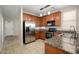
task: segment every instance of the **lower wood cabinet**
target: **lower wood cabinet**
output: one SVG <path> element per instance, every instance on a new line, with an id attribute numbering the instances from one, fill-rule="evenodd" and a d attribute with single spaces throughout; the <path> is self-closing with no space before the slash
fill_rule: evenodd
<path id="1" fill-rule="evenodd" d="M 45 46 L 45 54 L 64 54 L 65 52 L 64 51 L 54 47 L 53 46 L 46 43 Z"/>
<path id="2" fill-rule="evenodd" d="M 43 32 L 36 32 L 35 35 L 36 39 L 43 39 L 44 41 L 45 37 L 45 33 Z"/>

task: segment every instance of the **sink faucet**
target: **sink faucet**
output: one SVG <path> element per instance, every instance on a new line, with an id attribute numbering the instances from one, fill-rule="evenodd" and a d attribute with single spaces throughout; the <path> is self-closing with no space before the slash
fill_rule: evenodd
<path id="1" fill-rule="evenodd" d="M 74 39 L 77 39 L 78 38 L 77 33 L 75 27 L 75 26 L 70 26 L 70 29 L 72 27 L 74 30 Z"/>

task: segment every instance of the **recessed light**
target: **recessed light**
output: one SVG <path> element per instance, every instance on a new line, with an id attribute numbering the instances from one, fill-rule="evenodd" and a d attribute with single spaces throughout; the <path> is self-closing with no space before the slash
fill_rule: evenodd
<path id="1" fill-rule="evenodd" d="M 48 11 L 47 14 L 50 15 L 50 11 Z"/>
<path id="2" fill-rule="evenodd" d="M 46 11 L 44 14 L 45 17 L 46 13 Z"/>
<path id="3" fill-rule="evenodd" d="M 43 16 L 41 12 L 40 16 L 42 17 Z"/>

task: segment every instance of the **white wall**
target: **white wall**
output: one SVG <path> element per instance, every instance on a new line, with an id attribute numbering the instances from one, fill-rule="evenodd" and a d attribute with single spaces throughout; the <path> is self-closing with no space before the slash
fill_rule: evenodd
<path id="1" fill-rule="evenodd" d="M 64 30 L 74 30 L 73 26 L 74 26 L 76 30 L 77 28 L 77 12 L 78 14 L 77 10 L 77 6 L 71 6 L 67 7 L 61 10 L 61 28 Z M 63 49 L 71 53 L 76 53 L 76 44 L 75 46 L 74 41 L 71 41 L 75 39 L 66 38 L 66 37 L 62 37 L 62 49 Z M 66 33 L 67 36 L 68 36 L 71 35 Z M 68 43 L 68 41 L 69 41 L 69 42 Z M 71 42 L 72 42 L 72 43 L 71 44 Z"/>
<path id="2" fill-rule="evenodd" d="M 76 24 L 77 26 L 76 25 L 77 33 L 79 33 L 79 6 L 77 6 L 77 17 Z"/>
<path id="3" fill-rule="evenodd" d="M 7 19 L 6 17 L 4 22 L 6 23 L 4 23 L 5 27 L 5 36 L 9 36 L 12 35 L 17 36 L 21 33 L 19 33 L 21 28 L 20 27 L 20 20 L 22 19 L 18 18 L 9 18 Z"/>
<path id="4" fill-rule="evenodd" d="M 65 30 L 71 30 L 72 29 L 73 31 L 73 27 L 71 26 L 74 26 L 76 30 L 76 15 L 77 17 L 76 13 L 77 15 L 77 10 L 75 6 L 69 6 L 69 7 L 62 9 L 61 14 L 61 28 Z"/>
<path id="5" fill-rule="evenodd" d="M 6 6 L 2 6 L 3 16 L 5 24 L 4 22 L 5 27 L 4 25 L 4 30 L 5 34 L 4 32 L 5 36 L 8 36 L 13 35 L 18 37 L 17 40 L 21 45 L 21 39 L 22 41 L 21 34 L 22 36 L 21 29 L 21 6 L 11 5 L 4 5 Z M 9 24 L 12 23 L 12 26 Z M 12 28 L 12 29 L 11 30 L 11 28 Z"/>
<path id="6" fill-rule="evenodd" d="M 5 23 L 5 36 L 16 35 L 15 28 L 16 30 L 15 26 L 15 22 L 14 19 L 7 20 L 6 18 L 4 25 Z"/>
<path id="7" fill-rule="evenodd" d="M 22 29 L 18 27 L 22 26 L 20 24 L 21 19 L 20 18 L 20 6 L 13 5 L 15 6 L 11 5 L 10 6 L 6 5 L 4 6 L 2 6 L 3 11 L 2 9 L 3 13 L 4 20 L 5 24 L 4 22 L 5 28 L 4 27 L 5 32 L 5 36 L 12 35 L 20 36 L 18 35 L 20 34 L 18 34 L 20 29 Z"/>
<path id="8" fill-rule="evenodd" d="M 61 20 L 62 20 L 61 22 L 61 26 L 64 30 L 68 29 L 72 29 L 69 27 L 72 25 L 74 25 L 77 32 L 79 35 L 79 6 L 77 4 L 76 6 L 72 6 L 65 8 L 61 10 L 62 14 Z M 78 38 L 76 43 L 78 44 L 76 45 L 74 44 L 70 45 L 71 44 L 65 43 L 70 39 L 68 38 L 61 38 L 65 41 L 64 42 L 62 41 L 63 44 L 62 45 L 64 50 L 68 51 L 72 53 L 76 53 L 76 47 L 77 46 L 79 51 L 79 43 L 78 45 L 79 41 L 79 38 Z M 68 40 L 65 40 L 66 39 Z M 74 40 L 74 39 L 73 38 L 73 40 Z M 71 42 L 71 41 L 70 40 L 70 42 Z"/>
<path id="9" fill-rule="evenodd" d="M 5 32 L 5 36 L 12 36 L 10 35 L 15 36 L 17 36 L 20 42 L 21 38 L 20 39 L 21 35 L 21 32 L 20 34 L 21 30 L 21 22 L 20 15 L 17 15 L 20 17 L 16 18 L 17 17 L 13 18 L 7 17 L 9 18 L 5 17 L 4 16 L 5 20 L 4 18 L 5 25 L 4 23 L 5 27 L 4 25 L 5 29 L 4 30 Z"/>
<path id="10" fill-rule="evenodd" d="M 3 32 L 3 17 L 1 12 L 1 8 L 0 11 L 0 52 L 2 47 L 3 47 L 3 37 L 4 39 Z"/>

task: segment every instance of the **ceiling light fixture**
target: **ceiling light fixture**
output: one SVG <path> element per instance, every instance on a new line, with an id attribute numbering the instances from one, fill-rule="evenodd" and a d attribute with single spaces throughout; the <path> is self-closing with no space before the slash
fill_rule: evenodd
<path id="1" fill-rule="evenodd" d="M 43 13 L 40 13 L 41 18 L 43 16 L 50 15 L 52 13 L 49 11 L 47 11 Z"/>
<path id="2" fill-rule="evenodd" d="M 41 12 L 40 16 L 42 17 L 43 16 Z"/>
<path id="3" fill-rule="evenodd" d="M 49 16 L 51 14 L 49 10 L 47 13 Z"/>
<path id="4" fill-rule="evenodd" d="M 44 17 L 46 14 L 46 12 L 44 12 Z"/>

